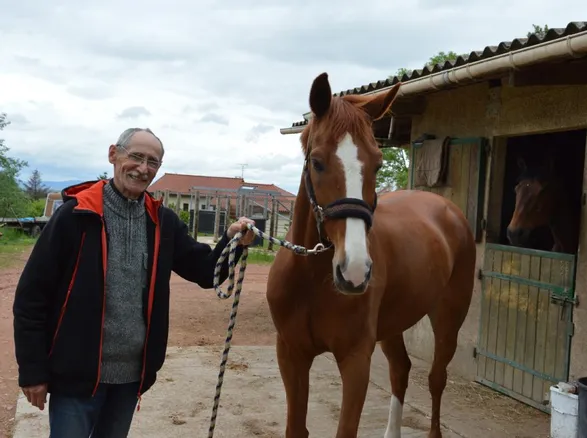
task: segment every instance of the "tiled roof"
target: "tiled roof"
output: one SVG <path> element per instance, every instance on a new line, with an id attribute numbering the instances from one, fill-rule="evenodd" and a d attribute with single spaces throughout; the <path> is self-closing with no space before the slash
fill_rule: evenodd
<path id="1" fill-rule="evenodd" d="M 564 28 L 551 28 L 542 36 L 536 33 L 531 34 L 528 38 L 517 38 L 511 41 L 500 42 L 497 46 L 486 46 L 482 51 L 473 51 L 464 56 L 459 56 L 455 61 L 447 61 L 443 64 L 427 65 L 422 69 L 413 70 L 411 74 L 400 77 L 396 76 L 339 92 L 334 94 L 334 96 L 341 96 L 355 94 L 362 94 L 379 90 L 393 85 L 399 82 L 406 82 L 424 77 L 433 74 L 471 63 L 483 60 L 506 53 L 530 47 L 541 43 L 548 42 L 566 37 L 587 30 L 587 22 L 583 21 L 571 22 Z M 308 120 L 293 122 L 292 127 L 296 127 L 303 126 L 308 124 Z"/>
<path id="2" fill-rule="evenodd" d="M 244 183 L 243 179 L 236 177 L 232 178 L 228 177 L 219 177 L 183 174 L 170 173 L 166 173 L 150 186 L 148 190 L 152 192 L 159 190 L 162 191 L 168 190 L 174 192 L 181 192 L 188 193 L 193 186 L 202 186 L 209 187 L 212 189 L 237 189 Z"/>
<path id="3" fill-rule="evenodd" d="M 223 190 L 236 191 L 242 188 L 252 188 L 266 192 L 275 192 L 280 195 L 277 199 L 281 202 L 278 206 L 280 214 L 290 214 L 290 202 L 295 200 L 295 195 L 273 184 L 257 183 L 253 183 L 247 182 L 241 178 L 237 177 L 232 178 L 226 177 L 166 173 L 148 188 L 149 192 L 154 193 L 157 191 L 163 192 L 167 190 L 171 193 L 176 193 L 189 194 L 192 187 L 199 187 L 200 196 L 213 195 L 216 190 Z M 263 206 L 266 198 L 266 194 L 253 192 L 249 198 Z M 229 193 L 222 193 L 219 195 L 230 195 L 231 211 L 236 212 L 236 195 Z"/>
<path id="4" fill-rule="evenodd" d="M 273 184 L 257 183 L 248 182 L 238 177 L 222 177 L 184 174 L 166 173 L 147 189 L 151 192 L 168 190 L 172 192 L 189 193 L 192 187 L 200 187 L 209 189 L 209 191 L 220 190 L 238 190 L 242 188 L 254 188 L 259 190 L 276 192 L 285 197 L 295 197 L 295 195 Z"/>

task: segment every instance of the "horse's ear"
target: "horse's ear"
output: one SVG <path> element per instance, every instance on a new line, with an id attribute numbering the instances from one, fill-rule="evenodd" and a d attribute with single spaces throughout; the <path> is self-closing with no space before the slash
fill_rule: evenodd
<path id="1" fill-rule="evenodd" d="M 310 92 L 309 101 L 310 107 L 315 117 L 318 119 L 324 116 L 328 111 L 330 107 L 332 99 L 332 94 L 330 85 L 328 79 L 328 73 L 322 73 L 314 79 Z"/>
<path id="2" fill-rule="evenodd" d="M 363 100 L 359 105 L 370 117 L 374 122 L 385 115 L 391 106 L 400 88 L 401 83 L 398 83 L 386 92 L 375 94 L 372 98 Z"/>
<path id="3" fill-rule="evenodd" d="M 520 170 L 522 171 L 526 171 L 527 169 L 527 165 L 525 161 L 522 157 L 519 156 L 517 159 L 517 163 Z"/>

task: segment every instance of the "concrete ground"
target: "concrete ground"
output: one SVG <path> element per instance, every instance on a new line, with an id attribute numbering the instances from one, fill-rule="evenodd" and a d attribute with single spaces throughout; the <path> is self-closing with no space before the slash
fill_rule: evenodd
<path id="1" fill-rule="evenodd" d="M 222 346 L 226 335 L 226 326 L 233 299 L 219 301 L 215 293 L 197 287 L 174 274 L 171 279 L 170 322 L 169 348 L 170 356 L 156 385 L 144 398 L 141 411 L 136 415 L 131 437 L 206 437 Z M 227 370 L 221 401 L 216 437 L 226 436 L 245 437 L 251 436 L 271 438 L 283 436 L 285 415 L 285 396 L 275 357 L 275 331 L 266 300 L 266 283 L 270 266 L 252 264 L 247 268 L 246 287 L 239 308 L 239 316 L 230 355 L 231 368 Z M 451 433 L 444 432 L 444 437 L 489 438 L 549 438 L 550 416 L 453 373 L 449 367 L 447 386 L 442 398 L 441 421 Z M 14 292 L 28 252 L 19 255 L 20 263 L 0 271 L 0 416 L 0 438 L 47 438 L 46 413 L 35 410 L 22 398 L 15 402 L 21 393 L 17 383 L 17 368 L 14 359 L 12 303 Z M 326 438 L 334 436 L 340 402 L 340 377 L 330 354 L 316 359 L 312 374 L 309 425 L 312 437 L 318 436 Z M 386 424 L 390 389 L 387 363 L 380 349 L 376 347 L 372 362 L 371 382 L 359 437 L 374 436 L 381 438 Z M 403 421 L 405 435 L 425 437 L 428 429 L 431 404 L 428 383 L 429 364 L 411 356 L 412 364 Z"/>
<path id="2" fill-rule="evenodd" d="M 159 381 L 143 398 L 140 412 L 136 413 L 131 431 L 130 438 L 165 438 L 202 437 L 207 436 L 221 353 L 220 347 L 203 346 L 184 348 L 170 348 L 167 361 L 159 377 Z M 214 436 L 219 438 L 236 437 L 257 437 L 274 438 L 283 437 L 285 428 L 285 396 L 276 361 L 274 347 L 245 347 L 235 346 L 231 349 L 224 381 L 219 412 Z M 341 395 L 340 376 L 331 356 L 325 355 L 317 358 L 312 369 L 308 422 L 308 428 L 312 437 L 333 437 L 336 431 Z M 373 381 L 370 386 L 359 432 L 361 438 L 381 438 L 386 428 L 390 393 Z M 48 438 L 47 411 L 42 412 L 32 408 L 22 395 L 18 400 L 14 438 Z M 425 415 L 406 405 L 404 412 L 402 438 L 424 438 L 428 436 L 429 421 Z M 456 438 L 463 436 L 446 430 L 443 438 Z"/>

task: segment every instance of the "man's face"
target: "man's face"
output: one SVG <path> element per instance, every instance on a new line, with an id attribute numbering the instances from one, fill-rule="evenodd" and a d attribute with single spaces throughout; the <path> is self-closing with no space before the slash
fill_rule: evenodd
<path id="1" fill-rule="evenodd" d="M 138 199 L 151 183 L 156 175 L 161 163 L 162 147 L 158 140 L 150 133 L 141 131 L 134 134 L 125 149 L 119 149 L 114 145 L 110 146 L 109 151 L 109 160 L 114 166 L 114 182 L 118 190 L 125 196 L 131 199 Z"/>

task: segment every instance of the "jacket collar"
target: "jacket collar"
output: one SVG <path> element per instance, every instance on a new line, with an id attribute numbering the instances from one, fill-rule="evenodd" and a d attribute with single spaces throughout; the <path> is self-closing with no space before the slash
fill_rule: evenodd
<path id="1" fill-rule="evenodd" d="M 63 203 L 73 198 L 77 200 L 77 204 L 74 208 L 74 211 L 83 211 L 97 214 L 102 217 L 103 215 L 103 191 L 104 185 L 108 184 L 109 180 L 100 180 L 96 181 L 89 181 L 67 187 L 62 190 Z M 145 206 L 149 215 L 155 224 L 158 224 L 158 210 L 162 204 L 162 200 L 156 200 L 150 192 L 145 192 Z"/>

